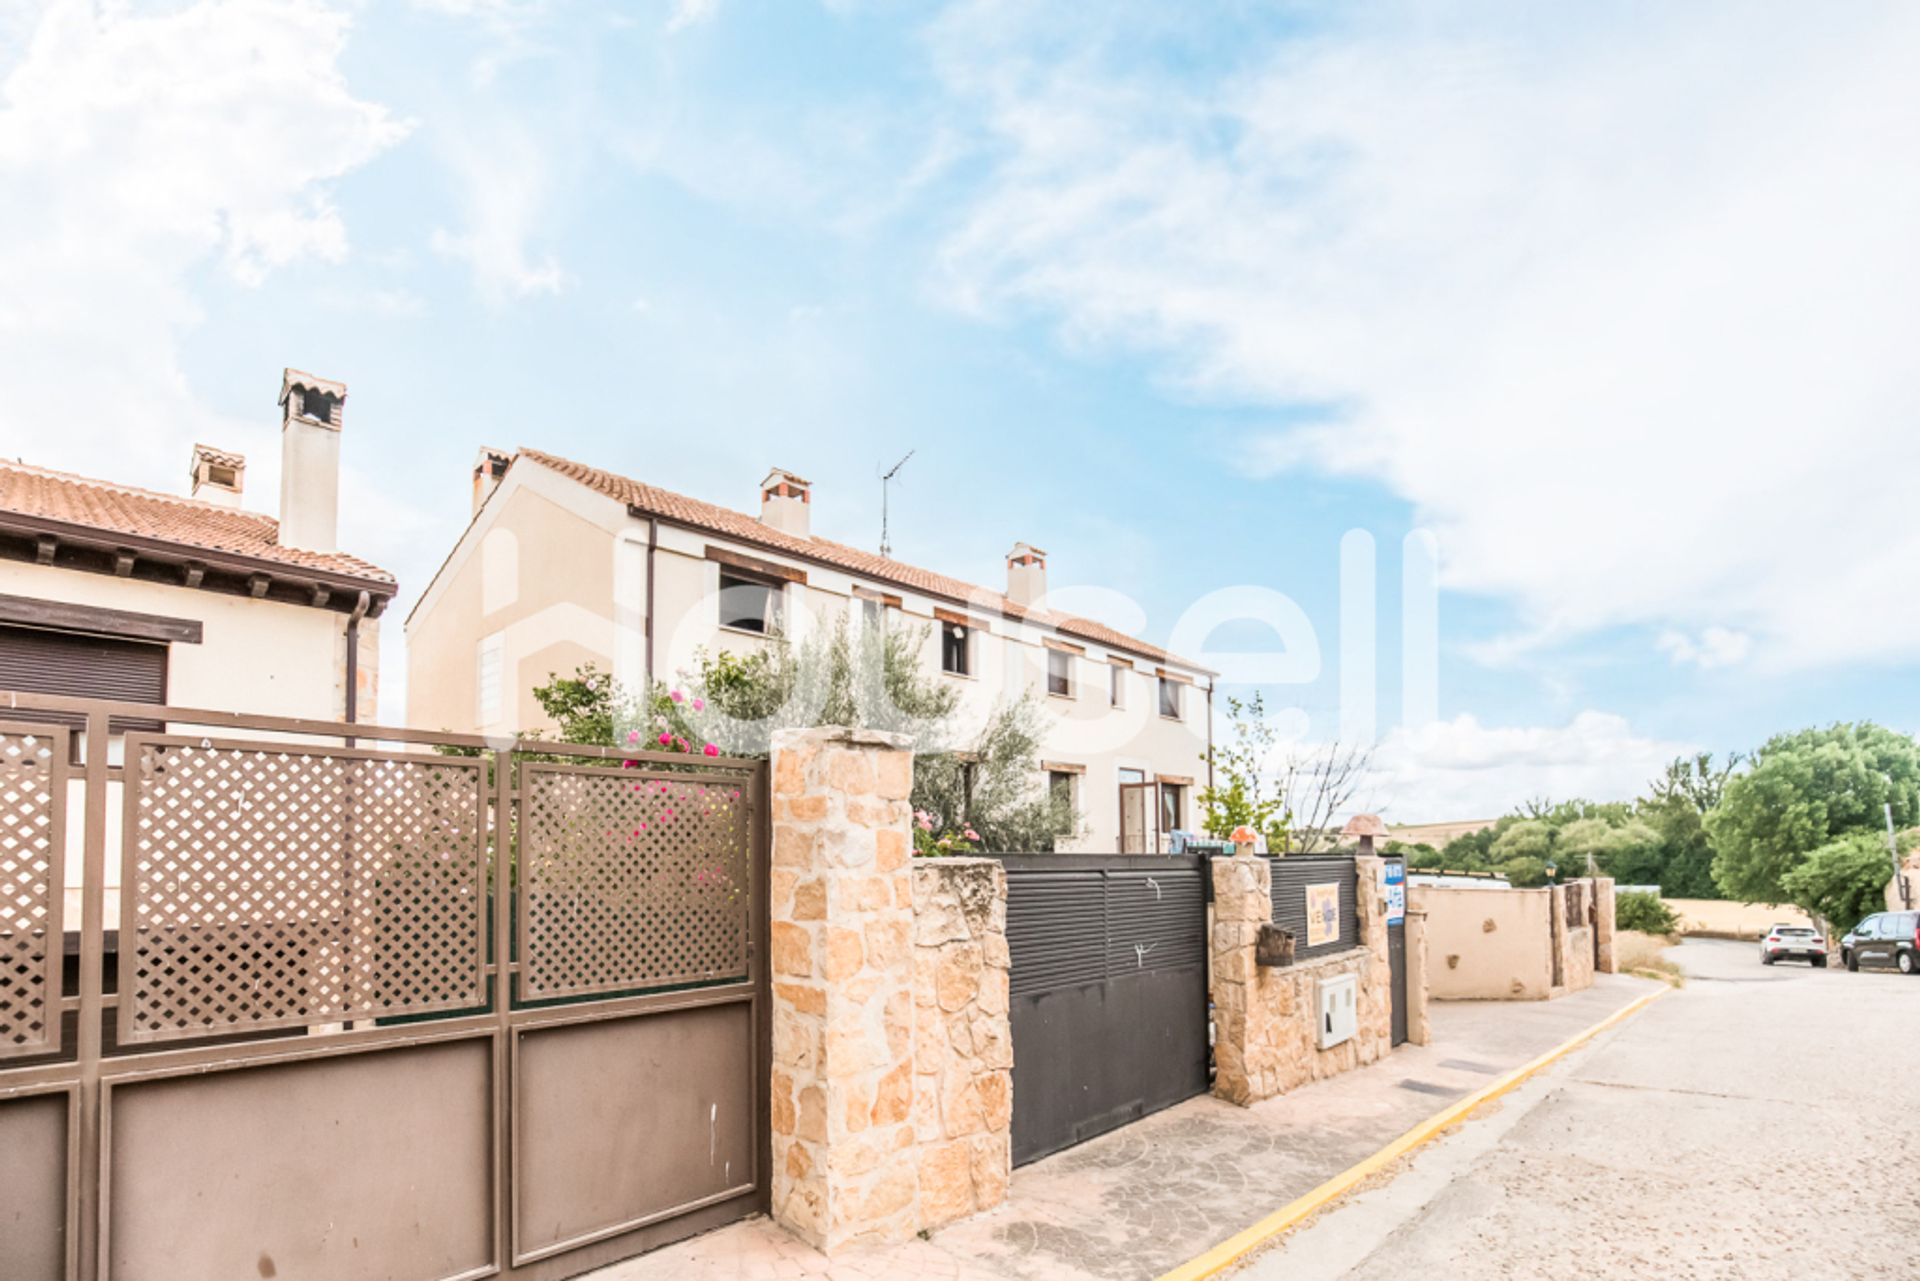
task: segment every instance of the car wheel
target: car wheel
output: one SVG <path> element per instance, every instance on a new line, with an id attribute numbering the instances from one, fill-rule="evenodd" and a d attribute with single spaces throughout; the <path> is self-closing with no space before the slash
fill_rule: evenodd
<path id="1" fill-rule="evenodd" d="M 1810 959 L 1814 968 L 1827 968 L 1827 958 L 1824 956 L 1817 956 Z"/>
<path id="2" fill-rule="evenodd" d="M 1908 951 L 1902 951 L 1897 958 L 1897 967 L 1901 973 L 1911 975 L 1920 969 L 1920 964 L 1916 963 L 1915 953 Z"/>
<path id="3" fill-rule="evenodd" d="M 1763 953 L 1761 959 L 1763 965 L 1771 966 L 1774 962 L 1774 957 L 1768 954 Z"/>
<path id="4" fill-rule="evenodd" d="M 1845 967 L 1848 972 L 1858 972 L 1858 960 L 1856 955 L 1852 951 L 1848 951 L 1843 954 L 1843 960 Z"/>

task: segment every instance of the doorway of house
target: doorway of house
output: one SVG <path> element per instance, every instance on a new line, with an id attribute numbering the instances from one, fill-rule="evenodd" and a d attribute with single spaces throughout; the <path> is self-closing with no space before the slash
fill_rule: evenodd
<path id="1" fill-rule="evenodd" d="M 1158 842 L 1153 828 L 1157 814 L 1155 784 L 1147 780 L 1145 772 L 1138 769 L 1120 768 L 1119 775 L 1120 825 L 1120 852 L 1124 854 L 1144 854 L 1158 852 Z"/>

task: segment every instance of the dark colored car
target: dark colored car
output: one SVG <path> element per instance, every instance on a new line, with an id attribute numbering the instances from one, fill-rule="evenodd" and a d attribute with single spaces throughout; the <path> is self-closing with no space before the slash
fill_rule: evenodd
<path id="1" fill-rule="evenodd" d="M 1863 920 L 1841 940 L 1842 957 L 1847 969 L 1853 972 L 1861 967 L 1892 967 L 1905 974 L 1920 973 L 1920 911 L 1878 913 Z"/>

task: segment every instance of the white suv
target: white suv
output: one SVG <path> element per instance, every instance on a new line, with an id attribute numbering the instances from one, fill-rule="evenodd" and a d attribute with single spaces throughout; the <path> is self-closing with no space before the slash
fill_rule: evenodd
<path id="1" fill-rule="evenodd" d="M 1805 959 L 1814 967 L 1824 968 L 1827 963 L 1827 943 L 1823 934 L 1811 927 L 1776 923 L 1760 942 L 1760 957 L 1763 964 L 1770 965 L 1781 959 Z"/>

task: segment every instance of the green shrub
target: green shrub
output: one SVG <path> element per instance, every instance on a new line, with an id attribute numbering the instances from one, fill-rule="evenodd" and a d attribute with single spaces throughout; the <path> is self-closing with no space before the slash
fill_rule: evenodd
<path id="1" fill-rule="evenodd" d="M 1615 905 L 1616 927 L 1621 930 L 1630 930 L 1659 935 L 1675 934 L 1679 927 L 1679 919 L 1670 907 L 1658 896 L 1650 893 L 1630 892 L 1617 895 Z"/>

